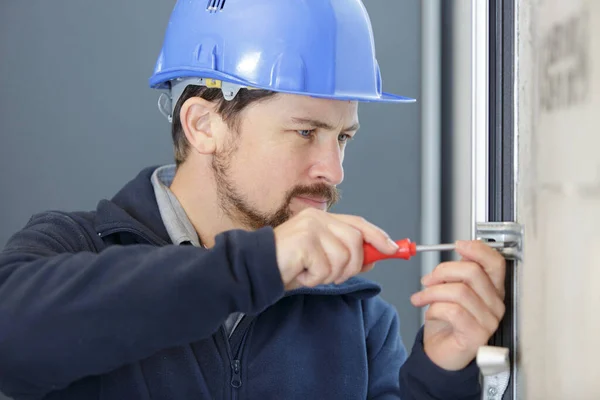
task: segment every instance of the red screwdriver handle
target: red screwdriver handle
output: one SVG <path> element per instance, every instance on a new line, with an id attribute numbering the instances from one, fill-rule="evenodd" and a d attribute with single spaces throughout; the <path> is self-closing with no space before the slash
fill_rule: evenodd
<path id="1" fill-rule="evenodd" d="M 410 239 L 404 239 L 396 241 L 399 247 L 396 253 L 390 255 L 379 252 L 375 247 L 368 243 L 363 244 L 364 258 L 363 265 L 368 265 L 374 262 L 386 259 L 391 259 L 395 258 L 407 260 L 416 255 L 416 243 L 412 243 Z"/>

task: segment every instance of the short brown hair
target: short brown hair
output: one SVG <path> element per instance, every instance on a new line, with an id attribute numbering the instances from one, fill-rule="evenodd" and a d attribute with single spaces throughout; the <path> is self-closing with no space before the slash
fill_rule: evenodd
<path id="1" fill-rule="evenodd" d="M 229 101 L 224 99 L 221 89 L 215 88 L 208 88 L 204 86 L 190 85 L 184 91 L 177 103 L 173 113 L 172 132 L 175 156 L 175 161 L 178 166 L 185 161 L 189 152 L 189 144 L 182 127 L 180 119 L 180 111 L 183 104 L 189 99 L 193 97 L 199 97 L 218 104 L 218 112 L 230 128 L 235 131 L 239 128 L 239 114 L 248 106 L 253 103 L 273 96 L 276 92 L 265 90 L 259 90 L 242 88 L 233 100 Z"/>

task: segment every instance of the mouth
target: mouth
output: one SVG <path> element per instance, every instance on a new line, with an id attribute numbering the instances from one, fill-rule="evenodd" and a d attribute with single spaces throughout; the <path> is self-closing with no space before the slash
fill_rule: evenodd
<path id="1" fill-rule="evenodd" d="M 309 197 L 297 196 L 296 199 L 312 207 L 323 209 L 326 209 L 328 205 L 328 200 L 323 198 L 313 197 Z"/>

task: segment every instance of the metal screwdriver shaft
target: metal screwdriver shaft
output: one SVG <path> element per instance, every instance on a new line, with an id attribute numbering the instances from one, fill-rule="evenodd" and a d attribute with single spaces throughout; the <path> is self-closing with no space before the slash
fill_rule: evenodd
<path id="1" fill-rule="evenodd" d="M 452 251 L 456 249 L 456 244 L 437 244 L 435 245 L 416 245 L 416 252 L 439 251 Z M 486 242 L 487 245 L 493 248 L 503 248 L 505 243 L 501 242 Z"/>

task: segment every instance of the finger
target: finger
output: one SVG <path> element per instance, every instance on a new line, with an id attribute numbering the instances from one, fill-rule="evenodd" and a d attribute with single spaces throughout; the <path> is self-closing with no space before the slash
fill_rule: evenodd
<path id="1" fill-rule="evenodd" d="M 495 331 L 499 324 L 499 320 L 472 289 L 463 283 L 449 283 L 447 284 L 437 285 L 429 287 L 411 297 L 411 300 L 415 306 L 420 307 L 439 302 L 454 303 L 462 307 L 472 315 L 478 322 L 481 325 L 491 332 Z"/>
<path id="2" fill-rule="evenodd" d="M 481 265 L 492 281 L 494 285 L 499 291 L 500 293 L 504 293 L 505 278 L 506 262 L 504 258 L 497 250 L 493 249 L 481 241 L 458 241 L 456 249 L 459 254 L 467 260 L 476 262 L 477 264 Z"/>
<path id="3" fill-rule="evenodd" d="M 356 245 L 351 245 L 347 243 L 350 241 L 361 241 L 362 238 L 359 232 L 353 228 L 348 228 L 354 231 L 354 234 L 343 231 L 340 227 L 330 226 L 329 229 L 321 234 L 321 244 L 326 255 L 329 261 L 330 269 L 330 275 L 321 283 L 328 284 L 333 282 L 340 283 L 348 279 L 350 274 L 347 270 L 352 269 L 352 265 L 358 265 L 362 260 Z"/>
<path id="4" fill-rule="evenodd" d="M 335 281 L 338 284 L 345 281 L 351 277 L 360 273 L 362 268 L 363 260 L 363 243 L 364 241 L 362 233 L 354 227 L 334 219 L 329 224 L 329 229 L 340 241 L 343 244 L 348 256 L 341 268 L 341 272 L 337 277 Z"/>
<path id="5" fill-rule="evenodd" d="M 309 287 L 313 287 L 322 283 L 331 273 L 331 267 L 329 259 L 322 246 L 320 240 L 315 239 L 315 243 L 310 252 L 306 252 L 302 261 L 305 270 L 296 278 L 301 285 Z"/>
<path id="6" fill-rule="evenodd" d="M 477 263 L 466 261 L 458 262 L 445 262 L 436 267 L 433 272 L 422 279 L 422 284 L 428 287 L 445 283 L 458 283 L 462 282 L 468 285 L 483 301 L 492 311 L 499 320 L 504 316 L 505 308 L 503 300 L 503 294 L 499 293 L 489 277 Z"/>
<path id="7" fill-rule="evenodd" d="M 477 320 L 467 311 L 455 303 L 440 302 L 434 304 L 429 307 L 425 314 L 426 321 L 443 321 L 449 324 L 459 333 L 457 341 L 463 348 L 467 349 L 471 343 L 486 343 L 494 332 L 489 331 L 479 324 Z M 465 338 L 464 333 L 469 334 L 469 339 Z"/>
<path id="8" fill-rule="evenodd" d="M 334 218 L 347 224 L 352 226 L 361 232 L 364 241 L 371 244 L 379 251 L 385 254 L 393 254 L 397 251 L 398 246 L 395 242 L 391 240 L 388 234 L 380 228 L 361 217 L 349 215 L 329 214 Z"/>

